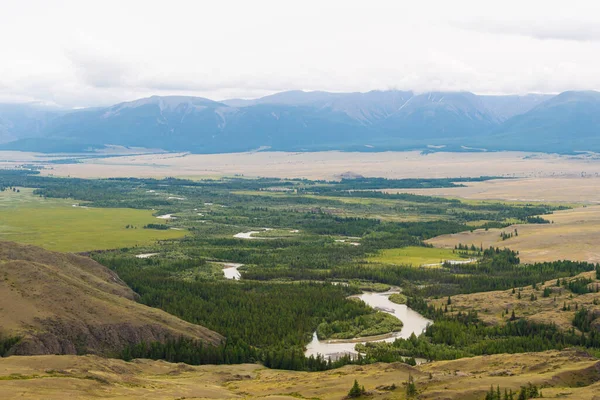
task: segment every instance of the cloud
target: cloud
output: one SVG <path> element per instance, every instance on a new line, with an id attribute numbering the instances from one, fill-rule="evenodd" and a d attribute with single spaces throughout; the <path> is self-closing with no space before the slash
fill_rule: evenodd
<path id="1" fill-rule="evenodd" d="M 110 88 L 121 87 L 127 84 L 133 75 L 133 71 L 131 67 L 122 62 L 117 62 L 115 55 L 88 51 L 76 50 L 71 50 L 65 54 L 75 68 L 77 74 L 85 84 L 95 88 Z"/>
<path id="2" fill-rule="evenodd" d="M 571 0 L 569 8 L 557 0 L 506 0 L 502 2 L 488 2 L 472 0 L 405 2 L 382 0 L 368 4 L 359 0 L 341 0 L 290 2 L 271 0 L 208 2 L 178 0 L 167 6 L 158 0 L 102 1 L 57 0 L 60 6 L 50 2 L 26 0 L 12 0 L 13 4 L 0 14 L 0 97 L 48 101 L 71 107 L 106 105 L 152 95 L 193 95 L 215 99 L 256 97 L 284 90 L 364 91 L 392 88 L 422 92 L 460 90 L 484 93 L 556 92 L 569 89 L 600 89 L 600 2 Z M 24 19 L 31 29 L 22 29 Z"/>
<path id="3" fill-rule="evenodd" d="M 582 42 L 591 42 L 600 41 L 600 25 L 597 23 L 577 21 L 520 20 L 504 21 L 485 19 L 479 19 L 452 23 L 451 25 L 460 28 L 477 32 L 488 33 L 503 35 L 513 35 L 529 37 L 534 39 L 543 40 L 558 40 Z"/>

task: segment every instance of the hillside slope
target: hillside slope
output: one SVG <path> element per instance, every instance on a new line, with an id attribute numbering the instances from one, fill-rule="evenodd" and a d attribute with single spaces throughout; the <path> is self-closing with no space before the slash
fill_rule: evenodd
<path id="1" fill-rule="evenodd" d="M 135 360 L 129 363 L 121 360 L 106 359 L 95 356 L 45 356 L 0 358 L 0 398 L 18 398 L 56 400 L 68 398 L 87 399 L 181 399 L 185 398 L 208 399 L 266 398 L 271 399 L 343 399 L 356 378 L 372 399 L 406 399 L 405 383 L 410 375 L 414 377 L 419 399 L 470 400 L 482 400 L 491 386 L 517 391 L 530 383 L 542 388 L 543 398 L 582 399 L 600 400 L 600 361 L 582 352 L 566 350 L 539 353 L 505 354 L 431 363 L 415 367 L 399 363 L 350 366 L 324 372 L 305 372 L 270 370 L 257 364 L 192 366 L 147 360 Z"/>
<path id="2" fill-rule="evenodd" d="M 6 338 L 20 336 L 21 340 L 9 350 L 8 354 L 26 355 L 39 354 L 77 354 L 81 353 L 114 354 L 127 345 L 141 342 L 162 341 L 169 337 L 185 336 L 216 345 L 223 339 L 220 335 L 201 326 L 190 324 L 162 311 L 139 304 L 134 301 L 135 293 L 122 282 L 115 273 L 90 259 L 72 254 L 50 252 L 37 247 L 7 242 L 0 242 L 0 337 Z"/>

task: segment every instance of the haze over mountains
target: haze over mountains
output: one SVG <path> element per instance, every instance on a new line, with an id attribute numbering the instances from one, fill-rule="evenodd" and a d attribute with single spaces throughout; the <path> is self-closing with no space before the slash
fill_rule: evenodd
<path id="1" fill-rule="evenodd" d="M 537 151 L 567 153 L 579 151 L 600 151 L 600 93 L 592 91 L 580 92 L 565 92 L 558 95 L 482 96 L 467 92 L 434 92 L 418 94 L 413 92 L 392 90 L 361 93 L 340 93 L 288 91 L 252 100 L 233 99 L 218 102 L 203 98 L 178 96 L 152 97 L 101 108 L 69 110 L 27 105 L 0 105 L 0 149 L 52 152 L 84 151 L 109 145 L 116 145 L 202 153 L 236 152 L 260 149 L 291 151 L 341 150 L 350 151 L 423 150 L 470 151 L 480 149 Z"/>

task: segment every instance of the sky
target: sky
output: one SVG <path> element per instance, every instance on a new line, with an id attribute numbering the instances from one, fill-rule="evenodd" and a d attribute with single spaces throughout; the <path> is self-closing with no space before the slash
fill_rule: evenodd
<path id="1" fill-rule="evenodd" d="M 168 1 L 106 0 L 0 0 L 0 102 L 40 102 L 68 107 L 102 106 L 154 95 L 193 95 L 219 100 L 230 98 L 253 98 L 285 90 L 321 90 L 339 92 L 400 89 L 417 91 L 469 91 L 482 94 L 556 93 L 567 90 L 600 90 L 600 1 L 506 0 L 502 1 L 432 0 L 393 1 L 381 0 L 277 0 L 172 0 Z"/>

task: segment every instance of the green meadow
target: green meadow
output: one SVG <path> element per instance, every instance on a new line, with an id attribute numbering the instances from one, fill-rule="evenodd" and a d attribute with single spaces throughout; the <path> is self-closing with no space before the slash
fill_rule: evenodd
<path id="1" fill-rule="evenodd" d="M 76 206 L 79 202 L 67 199 L 46 199 L 33 195 L 33 189 L 19 188 L 20 192 L 6 191 L 0 193 L 0 240 L 4 240 L 36 245 L 55 251 L 72 252 L 129 247 L 149 244 L 161 239 L 179 238 L 185 235 L 185 231 L 169 230 L 162 231 L 142 228 L 149 223 L 159 223 L 150 210 L 139 210 L 123 208 L 91 208 Z M 135 228 L 126 229 L 127 224 Z"/>
<path id="2" fill-rule="evenodd" d="M 420 266 L 430 264 L 438 264 L 447 260 L 461 260 L 464 259 L 450 249 L 433 248 L 425 247 L 412 246 L 410 247 L 380 250 L 375 256 L 368 257 L 368 261 L 384 264 Z"/>

